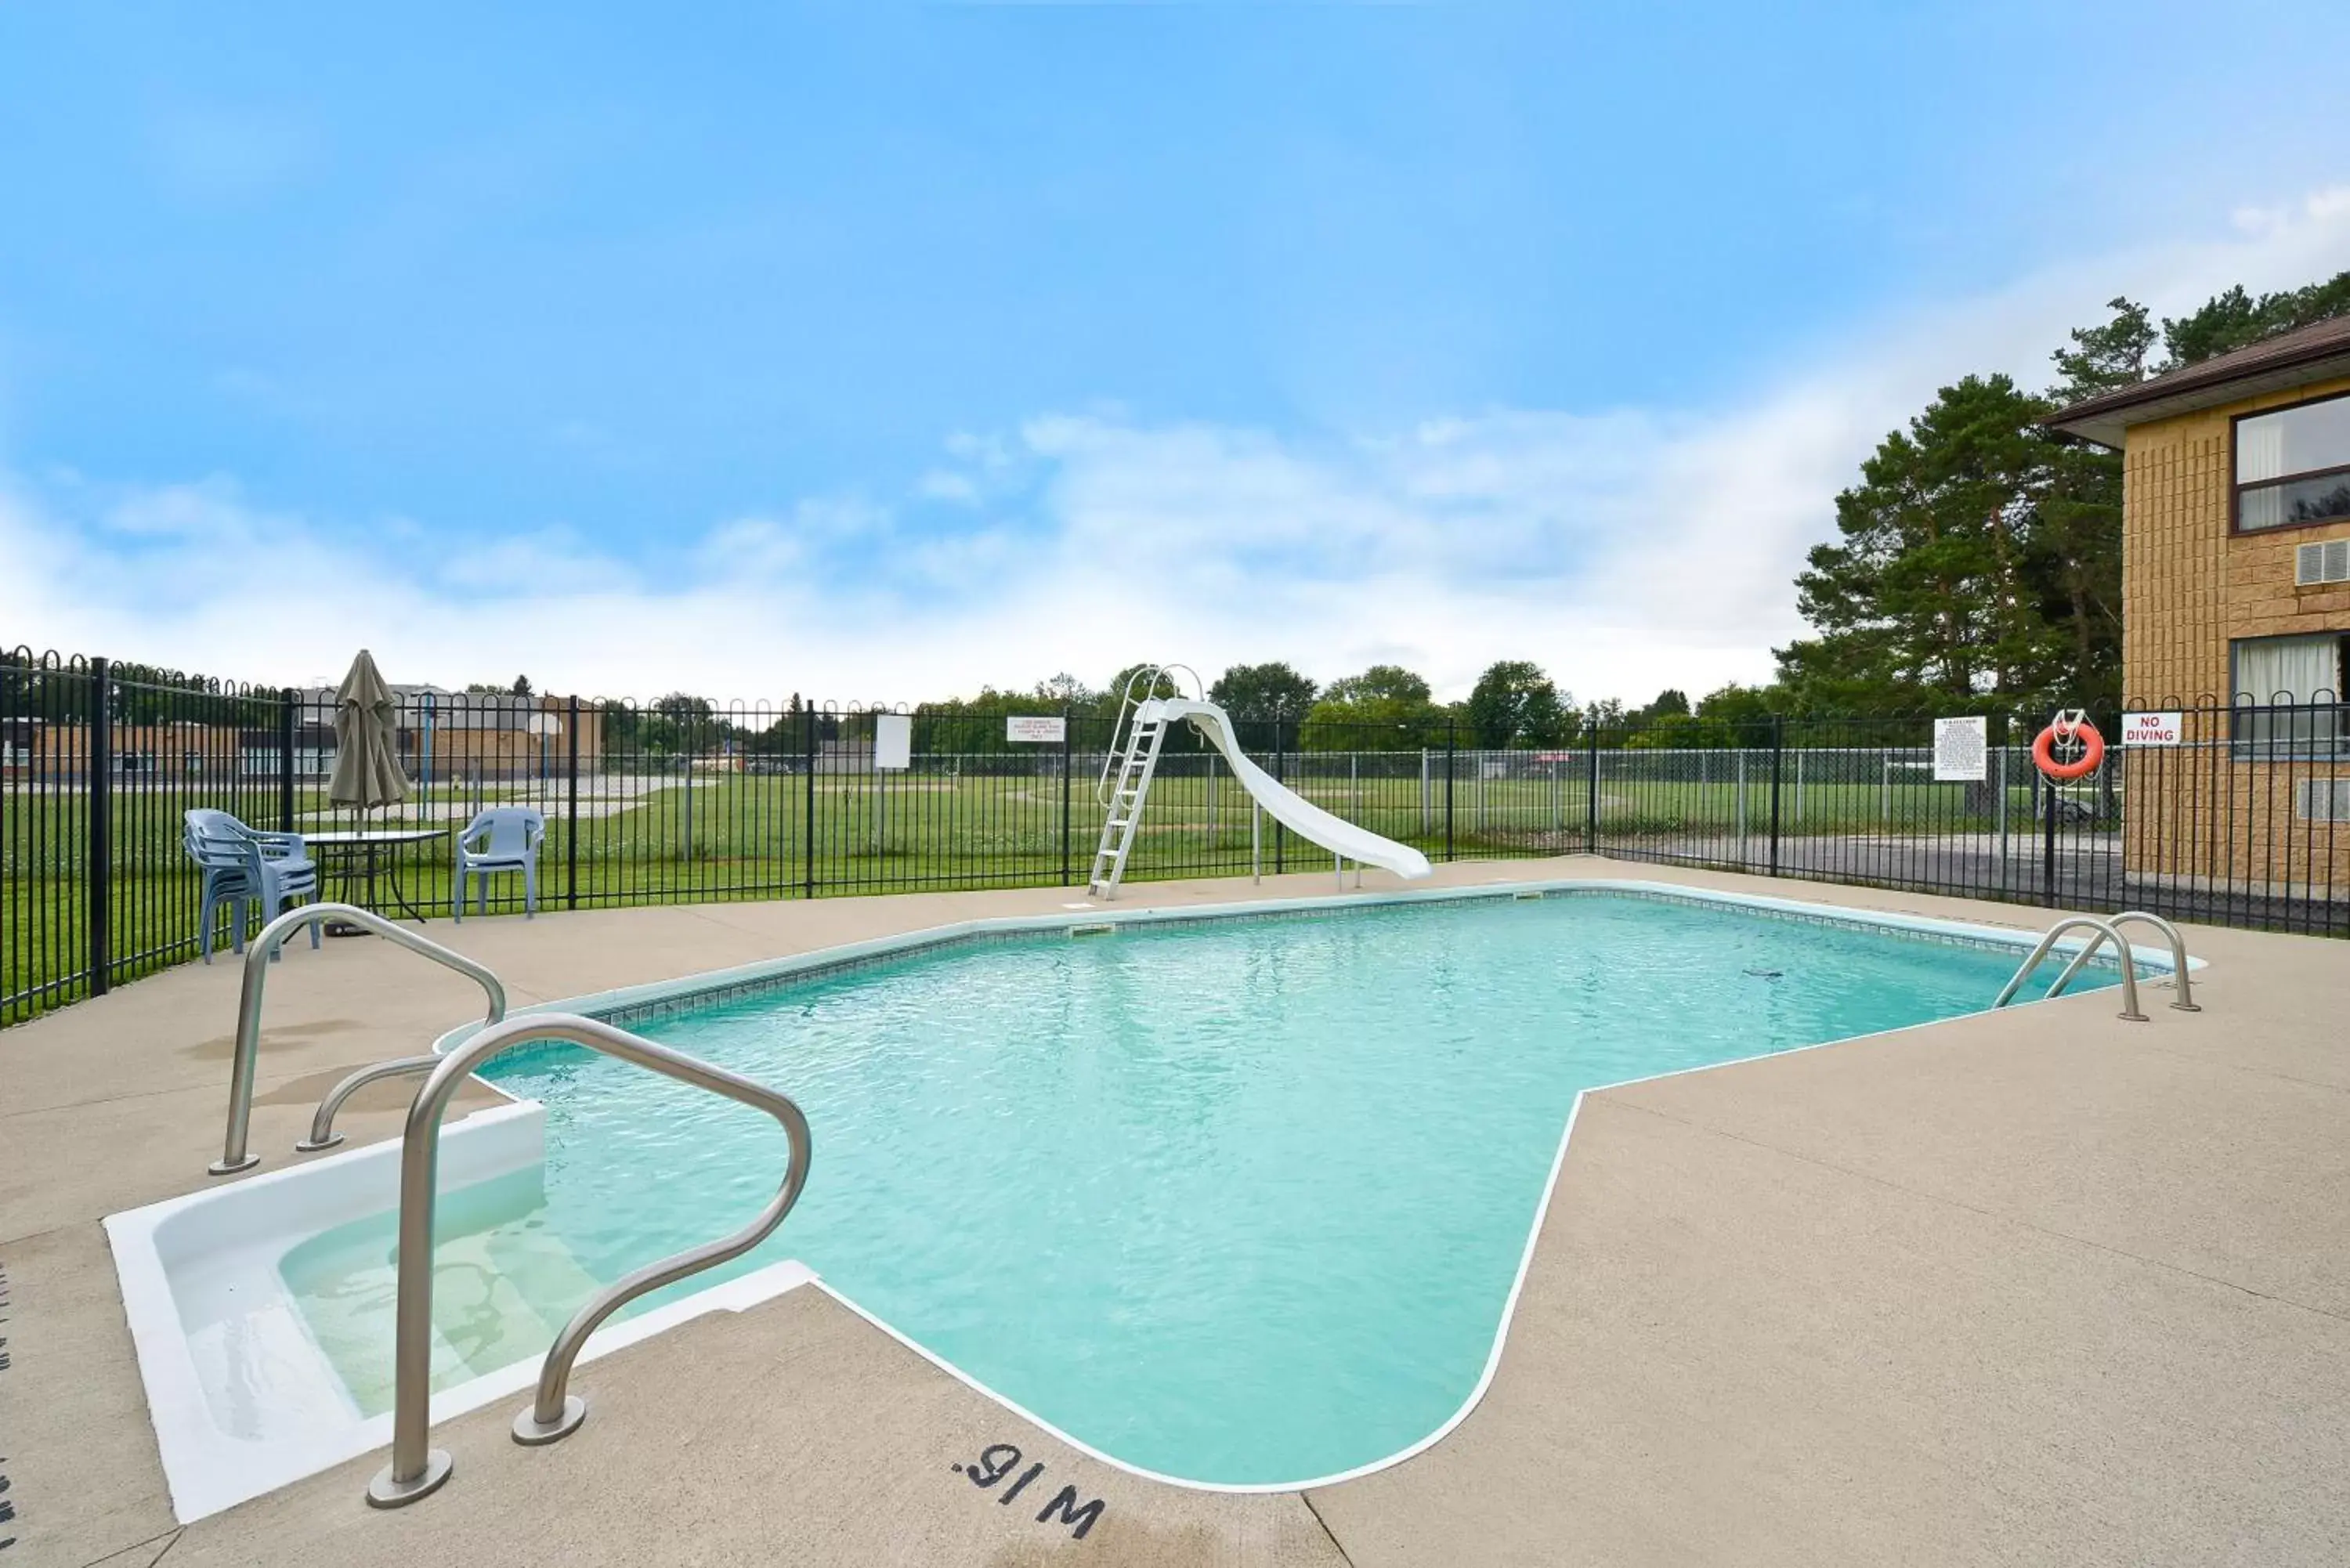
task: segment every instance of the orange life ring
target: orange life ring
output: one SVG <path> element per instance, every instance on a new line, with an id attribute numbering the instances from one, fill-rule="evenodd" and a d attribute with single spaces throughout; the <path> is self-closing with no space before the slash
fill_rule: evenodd
<path id="1" fill-rule="evenodd" d="M 2105 755 L 2105 743 L 2096 727 L 2085 717 L 2070 721 L 2061 717 L 2043 730 L 2033 743 L 2032 754 L 2036 766 L 2047 778 L 2061 782 L 2077 780 L 2096 772 Z M 2075 742 L 2083 748 L 2080 757 L 2069 763 L 2058 763 L 2054 757 L 2054 746 L 2060 741 Z"/>

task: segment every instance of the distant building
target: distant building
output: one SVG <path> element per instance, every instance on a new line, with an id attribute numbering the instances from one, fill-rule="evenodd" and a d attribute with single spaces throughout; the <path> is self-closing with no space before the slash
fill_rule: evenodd
<path id="1" fill-rule="evenodd" d="M 429 686 L 394 686 L 400 703 L 397 742 L 400 763 L 411 781 L 512 782 L 567 774 L 571 764 L 568 700 L 495 693 L 461 693 Z M 224 722 L 115 722 L 110 729 L 111 772 L 123 782 L 161 778 L 277 778 L 286 766 L 284 722 L 238 722 L 233 717 L 278 713 L 282 699 L 270 694 L 223 698 L 194 692 L 180 700 L 192 710 L 224 709 Z M 18 716 L 0 722 L 0 772 L 14 779 L 63 784 L 86 779 L 91 734 L 88 720 Z M 335 687 L 296 690 L 292 760 L 294 776 L 312 783 L 330 776 L 336 755 Z M 601 770 L 603 715 L 599 706 L 583 702 L 578 709 L 577 767 L 583 776 Z"/>

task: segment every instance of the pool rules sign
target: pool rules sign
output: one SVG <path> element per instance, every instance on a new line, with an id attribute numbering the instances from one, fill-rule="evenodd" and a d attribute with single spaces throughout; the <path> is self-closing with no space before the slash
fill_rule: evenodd
<path id="1" fill-rule="evenodd" d="M 2180 744 L 2184 712 L 2176 711 L 2144 711 L 2125 712 L 2120 740 L 2125 747 L 2177 746 Z"/>
<path id="2" fill-rule="evenodd" d="M 1935 722 L 1933 746 L 1933 776 L 1936 781 L 1981 783 L 1988 775 L 1988 728 L 1986 717 L 1940 718 Z"/>

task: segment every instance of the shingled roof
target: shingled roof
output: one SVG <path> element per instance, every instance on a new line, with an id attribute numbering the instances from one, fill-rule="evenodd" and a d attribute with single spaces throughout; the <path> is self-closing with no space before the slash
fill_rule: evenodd
<path id="1" fill-rule="evenodd" d="M 2335 377 L 2350 377 L 2350 315 L 2311 324 L 2160 376 L 2078 402 L 2045 419 L 2043 424 L 2118 450 L 2127 426 L 2236 400 L 2264 391 L 2282 390 Z"/>

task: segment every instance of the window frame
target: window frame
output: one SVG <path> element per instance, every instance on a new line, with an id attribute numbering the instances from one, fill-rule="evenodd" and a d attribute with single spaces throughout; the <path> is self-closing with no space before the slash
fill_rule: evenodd
<path id="1" fill-rule="evenodd" d="M 2231 760 L 2241 763 L 2285 763 L 2302 761 L 2337 761 L 2350 754 L 2350 627 L 2300 632 L 2229 638 L 2229 740 Z M 2244 644 L 2267 641 L 2334 639 L 2336 662 L 2334 701 L 2275 704 L 2238 691 L 2238 651 Z M 2282 735 L 2252 732 L 2254 717 L 2282 712 L 2305 714 L 2312 722 L 2331 718 L 2332 734 L 2312 733 Z"/>
<path id="2" fill-rule="evenodd" d="M 2246 490 L 2273 488 L 2303 480 L 2350 474 L 2350 461 L 2310 470 L 2292 472 L 2248 483 L 2241 481 L 2238 468 L 2240 445 L 2238 427 L 2244 421 L 2350 398 L 2350 390 L 2344 390 L 2231 415 L 2229 427 L 2229 533 L 2231 537 L 2268 537 L 2303 528 L 2326 526 L 2350 522 L 2350 514 L 2322 518 L 2288 521 L 2247 530 L 2242 524 L 2242 500 Z"/>

